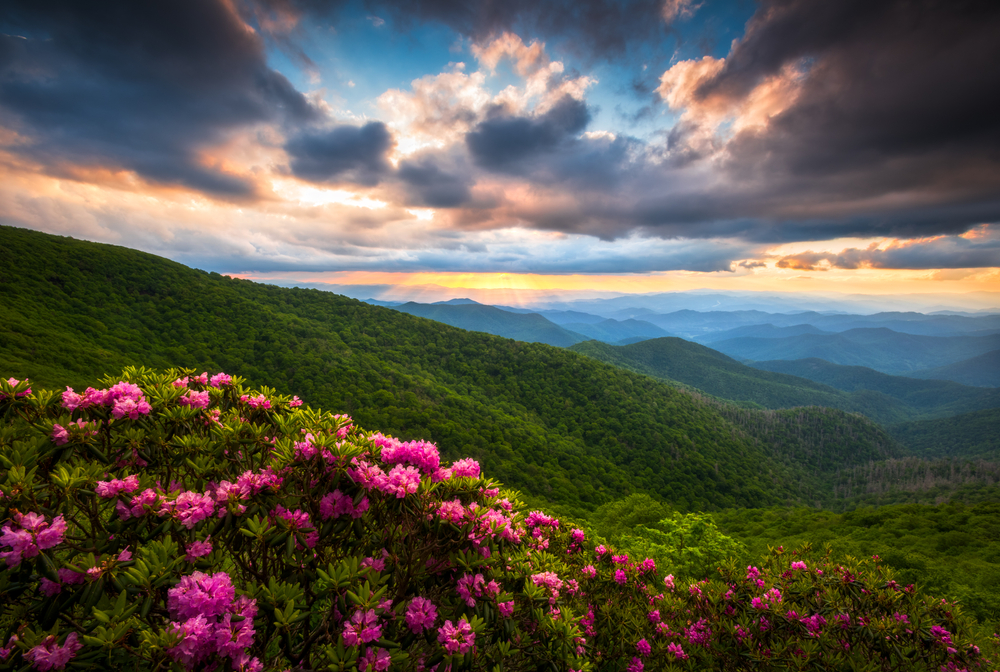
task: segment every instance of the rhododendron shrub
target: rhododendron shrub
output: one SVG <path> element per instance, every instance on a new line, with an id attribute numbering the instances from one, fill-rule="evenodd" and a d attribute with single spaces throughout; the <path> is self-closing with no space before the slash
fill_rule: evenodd
<path id="1" fill-rule="evenodd" d="M 28 381 L 0 380 L 0 669 L 354 670 L 719 669 L 979 669 L 986 656 L 969 641 L 958 608 L 895 584 L 880 564 L 780 553 L 750 568 L 722 567 L 713 580 L 690 584 L 675 579 L 664 563 L 591 543 L 586 532 L 539 511 L 524 511 L 515 494 L 486 479 L 471 458 L 445 464 L 434 444 L 365 432 L 346 417 L 318 412 L 270 389 L 247 389 L 242 379 L 219 372 L 129 370 L 86 391 L 29 390 Z"/>

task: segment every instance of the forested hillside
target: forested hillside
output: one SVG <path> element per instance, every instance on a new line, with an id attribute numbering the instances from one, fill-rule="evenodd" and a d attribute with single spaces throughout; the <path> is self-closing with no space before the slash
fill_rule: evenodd
<path id="1" fill-rule="evenodd" d="M 800 465 L 752 438 L 722 414 L 716 405 L 648 378 L 561 349 L 472 333 L 320 291 L 278 288 L 197 271 L 149 254 L 0 226 L 0 367 L 6 376 L 29 377 L 43 384 L 84 380 L 134 364 L 162 367 L 174 365 L 223 370 L 300 395 L 315 406 L 352 414 L 363 426 L 379 427 L 405 438 L 427 438 L 439 443 L 446 456 L 473 455 L 504 483 L 556 504 L 584 510 L 634 491 L 651 492 L 685 510 L 822 500 L 825 487 L 809 465 Z"/>

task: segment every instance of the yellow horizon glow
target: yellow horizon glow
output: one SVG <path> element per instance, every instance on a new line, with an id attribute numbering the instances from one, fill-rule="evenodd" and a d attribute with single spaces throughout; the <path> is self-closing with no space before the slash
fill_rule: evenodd
<path id="1" fill-rule="evenodd" d="M 277 280 L 338 285 L 390 285 L 405 287 L 433 285 L 452 290 L 552 292 L 567 291 L 591 291 L 633 293 L 684 291 L 703 289 L 735 291 L 787 292 L 881 295 L 932 294 L 956 294 L 974 292 L 997 292 L 997 308 L 1000 308 L 1000 268 L 928 270 L 872 269 L 839 269 L 808 271 L 770 267 L 735 273 L 715 272 L 672 271 L 643 274 L 568 274 L 350 271 L 301 273 L 296 272 L 236 273 L 231 276 L 264 282 Z"/>

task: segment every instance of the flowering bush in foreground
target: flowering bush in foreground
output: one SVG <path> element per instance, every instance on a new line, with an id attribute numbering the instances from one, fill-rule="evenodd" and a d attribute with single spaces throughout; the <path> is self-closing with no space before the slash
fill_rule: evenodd
<path id="1" fill-rule="evenodd" d="M 84 392 L 29 390 L 27 381 L 0 380 L 0 669 L 462 670 L 607 670 L 820 668 L 825 669 L 979 669 L 988 663 L 965 635 L 958 608 L 898 586 L 876 561 L 836 563 L 829 558 L 777 551 L 757 568 L 722 567 L 717 579 L 686 585 L 674 580 L 668 567 L 589 543 L 586 533 L 544 513 L 523 511 L 515 495 L 483 477 L 474 459 L 442 464 L 436 445 L 364 432 L 344 416 L 320 413 L 269 389 L 246 390 L 241 379 L 223 374 L 131 369 Z"/>

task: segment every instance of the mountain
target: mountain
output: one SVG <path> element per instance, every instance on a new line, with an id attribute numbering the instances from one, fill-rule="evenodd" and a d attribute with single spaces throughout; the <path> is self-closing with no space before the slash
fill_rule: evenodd
<path id="1" fill-rule="evenodd" d="M 866 367 L 836 365 L 821 359 L 812 358 L 797 360 L 776 360 L 752 363 L 753 368 L 805 378 L 847 392 L 870 391 L 890 396 L 922 414 L 942 416 L 958 414 L 976 410 L 1000 407 L 1000 390 L 984 389 L 944 380 L 915 380 L 909 377 L 887 375 Z"/>
<path id="2" fill-rule="evenodd" d="M 765 408 L 782 408 L 811 405 L 844 408 L 846 396 L 831 387 L 789 375 L 759 371 L 707 347 L 675 337 L 668 337 L 642 341 L 635 344 L 616 346 L 594 341 L 588 341 L 572 346 L 571 350 L 623 368 L 669 382 L 681 383 L 720 398 L 737 401 L 750 402 Z"/>
<path id="3" fill-rule="evenodd" d="M 672 335 L 667 332 L 647 322 L 631 319 L 620 321 L 612 319 L 608 319 L 595 323 L 566 323 L 561 326 L 566 329 L 583 335 L 589 338 L 609 343 L 616 343 L 628 339 L 637 339 L 641 340 L 665 337 Z"/>
<path id="4" fill-rule="evenodd" d="M 962 361 L 927 370 L 913 372 L 907 375 L 915 378 L 944 380 L 953 381 L 967 385 L 985 387 L 1000 387 L 1000 350 L 994 350 L 984 354 Z"/>
<path id="5" fill-rule="evenodd" d="M 432 304 L 423 304 L 411 302 L 396 306 L 391 306 L 394 310 L 429 319 L 463 329 L 487 333 L 526 342 L 544 343 L 560 347 L 566 347 L 585 340 L 586 336 L 574 333 L 555 324 L 535 313 L 520 314 L 507 312 L 494 307 L 471 302 L 467 299 L 456 302 L 447 302 Z"/>
<path id="6" fill-rule="evenodd" d="M 837 469 L 901 455 L 901 446 L 866 418 L 829 409 L 797 409 L 785 412 L 753 411 L 720 404 L 564 349 L 472 332 L 318 290 L 282 288 L 203 272 L 142 252 L 0 226 L 0 372 L 44 386 L 80 385 L 127 365 L 180 366 L 244 376 L 250 386 L 269 385 L 282 394 L 299 394 L 309 405 L 348 413 L 363 427 L 375 427 L 406 440 L 420 438 L 438 442 L 445 459 L 473 456 L 488 474 L 558 509 L 580 512 L 634 492 L 651 493 L 683 510 L 825 501 Z M 457 310 L 483 306 L 438 306 Z"/>
<path id="7" fill-rule="evenodd" d="M 837 334 L 803 334 L 781 338 L 736 338 L 711 343 L 714 348 L 730 356 L 744 360 L 763 361 L 781 359 L 790 360 L 816 358 L 843 365 L 865 366 L 885 373 L 896 374 L 912 372 L 953 363 L 1000 348 L 1000 335 L 939 337 L 904 334 L 885 328 L 850 329 Z"/>
<path id="8" fill-rule="evenodd" d="M 708 344 L 735 338 L 751 337 L 764 338 L 781 338 L 806 334 L 830 335 L 834 332 L 825 332 L 810 324 L 801 324 L 783 327 L 778 327 L 770 323 L 741 326 L 730 330 L 710 333 L 693 339 L 698 342 Z"/>

